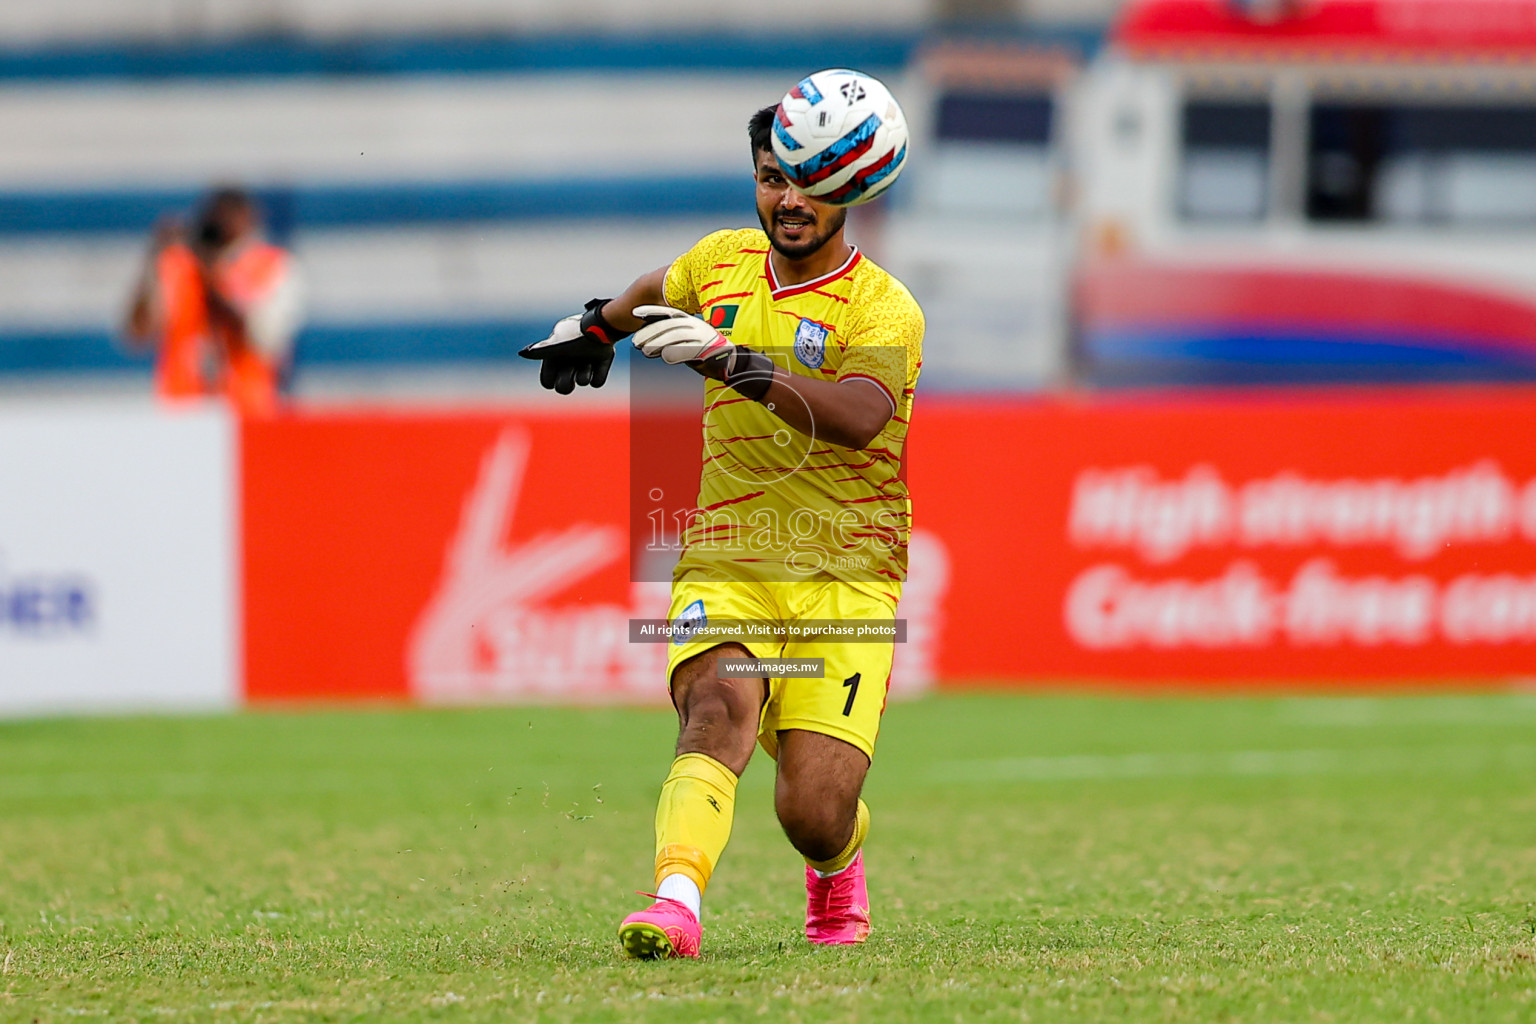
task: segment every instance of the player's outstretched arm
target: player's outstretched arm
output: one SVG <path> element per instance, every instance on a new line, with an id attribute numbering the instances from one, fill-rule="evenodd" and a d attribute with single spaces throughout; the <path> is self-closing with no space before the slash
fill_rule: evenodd
<path id="1" fill-rule="evenodd" d="M 822 441 L 857 450 L 863 450 L 873 442 L 894 414 L 894 406 L 882 387 L 867 379 L 858 378 L 842 381 L 820 380 L 780 371 L 761 401 L 788 425 L 816 441 Z"/>
<path id="2" fill-rule="evenodd" d="M 665 279 L 668 268 L 663 267 L 645 274 L 638 278 L 618 296 L 608 302 L 603 311 L 604 315 L 614 326 L 627 333 L 638 331 L 645 322 L 644 318 L 634 315 L 635 308 L 645 305 L 657 305 L 665 303 Z"/>
<path id="3" fill-rule="evenodd" d="M 605 383 L 613 360 L 614 346 L 642 324 L 631 313 L 635 306 L 659 300 L 664 286 L 665 268 L 641 276 L 616 299 L 590 299 L 583 312 L 558 320 L 548 337 L 524 347 L 519 353 L 523 357 L 540 361 L 540 384 L 561 394 L 570 394 L 576 386 L 602 387 Z"/>
<path id="4" fill-rule="evenodd" d="M 815 439 L 858 450 L 870 445 L 894 413 L 894 405 L 882 386 L 861 378 L 840 382 L 808 378 L 779 369 L 767 355 L 733 343 L 700 318 L 667 306 L 641 305 L 632 311 L 645 324 L 635 332 L 634 342 L 644 355 L 671 363 L 685 363 L 705 375 L 723 382 L 746 397 L 763 404 L 788 425 Z"/>

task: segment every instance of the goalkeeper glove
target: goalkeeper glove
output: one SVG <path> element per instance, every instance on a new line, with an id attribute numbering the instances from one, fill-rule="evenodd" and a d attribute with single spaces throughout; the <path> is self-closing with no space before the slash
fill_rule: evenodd
<path id="1" fill-rule="evenodd" d="M 635 308 L 633 315 L 648 322 L 634 336 L 634 344 L 648 358 L 661 358 L 669 364 L 688 363 L 707 376 L 721 381 L 749 399 L 760 401 L 775 378 L 775 363 L 766 355 L 733 343 L 700 318 L 671 307 L 644 305 Z"/>
<path id="2" fill-rule="evenodd" d="M 520 356 L 541 361 L 540 384 L 563 395 L 571 393 L 576 385 L 602 387 L 606 381 L 614 355 L 615 344 L 629 335 L 612 327 L 600 312 L 609 299 L 593 299 L 585 305 L 585 312 L 563 318 L 556 323 L 549 337 L 526 346 L 519 351 Z"/>

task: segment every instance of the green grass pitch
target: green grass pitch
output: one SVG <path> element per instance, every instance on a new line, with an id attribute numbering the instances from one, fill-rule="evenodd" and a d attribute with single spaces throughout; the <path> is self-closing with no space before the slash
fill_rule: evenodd
<path id="1" fill-rule="evenodd" d="M 0 1021 L 778 1021 L 1536 1021 L 1536 695 L 1466 697 L 1169 699 L 960 696 L 892 706 L 867 791 L 875 822 L 867 852 L 876 932 L 863 948 L 810 950 L 801 936 L 801 864 L 771 820 L 771 765 L 760 753 L 743 780 L 734 839 L 706 899 L 704 960 L 642 964 L 621 959 L 613 932 L 649 883 L 653 797 L 669 763 L 673 723 L 663 711 L 532 709 L 257 713 L 211 718 L 56 720 L 0 724 Z"/>

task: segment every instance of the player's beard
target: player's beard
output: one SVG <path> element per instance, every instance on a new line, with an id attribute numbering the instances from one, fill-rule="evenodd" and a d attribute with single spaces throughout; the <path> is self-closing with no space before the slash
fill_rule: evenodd
<path id="1" fill-rule="evenodd" d="M 774 250 L 787 259 L 800 260 L 815 254 L 843 228 L 846 220 L 846 209 L 832 208 L 825 213 L 818 211 L 796 211 L 800 216 L 810 218 L 810 230 L 798 241 L 789 241 L 780 238 L 776 230 L 778 219 L 786 213 L 775 206 L 767 216 L 762 210 L 758 210 L 760 222 Z"/>

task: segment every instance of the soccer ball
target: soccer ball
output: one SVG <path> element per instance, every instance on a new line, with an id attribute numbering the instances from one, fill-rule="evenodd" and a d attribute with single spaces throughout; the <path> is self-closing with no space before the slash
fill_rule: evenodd
<path id="1" fill-rule="evenodd" d="M 774 154 L 790 185 L 803 194 L 834 205 L 849 206 L 867 202 L 886 190 L 899 176 L 907 155 L 908 129 L 900 107 L 882 82 L 860 72 L 844 69 L 828 69 L 811 74 L 788 92 L 778 106 L 771 139 Z"/>

